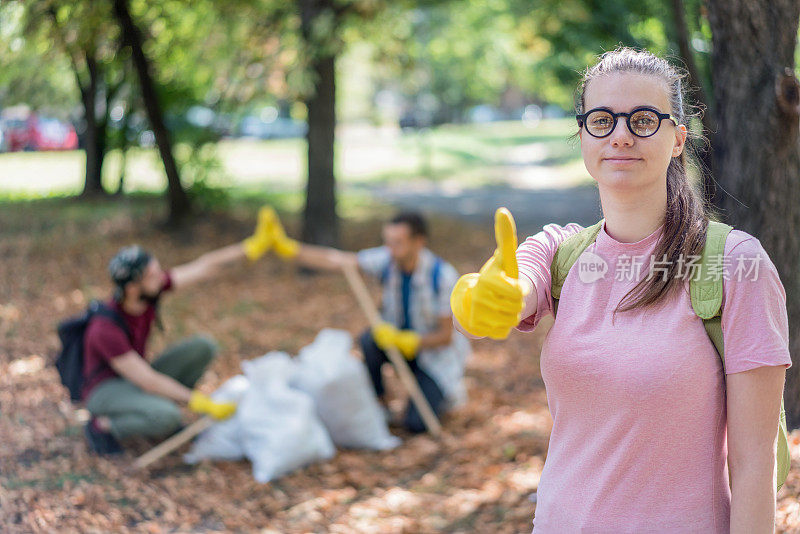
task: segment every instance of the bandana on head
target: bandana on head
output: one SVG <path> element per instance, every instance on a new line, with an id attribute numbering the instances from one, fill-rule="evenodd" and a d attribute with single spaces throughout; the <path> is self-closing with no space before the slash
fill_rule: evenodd
<path id="1" fill-rule="evenodd" d="M 123 288 L 127 283 L 139 280 L 142 276 L 146 267 L 150 261 L 151 256 L 138 245 L 133 245 L 121 249 L 109 262 L 108 269 L 112 280 L 119 288 Z"/>

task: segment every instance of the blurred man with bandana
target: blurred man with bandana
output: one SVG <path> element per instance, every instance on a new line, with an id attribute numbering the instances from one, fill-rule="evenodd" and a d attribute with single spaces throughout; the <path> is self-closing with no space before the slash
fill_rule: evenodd
<path id="1" fill-rule="evenodd" d="M 152 326 L 157 320 L 157 303 L 162 294 L 212 277 L 220 267 L 247 258 L 254 261 L 267 252 L 272 244 L 272 238 L 267 230 L 274 212 L 262 208 L 255 234 L 244 241 L 207 253 L 188 263 L 165 271 L 156 258 L 137 245 L 122 248 L 111 260 L 108 269 L 114 288 L 114 297 L 105 305 L 119 317 L 117 321 L 105 315 L 93 315 L 84 335 L 83 399 L 92 417 L 86 426 L 85 432 L 91 449 L 98 454 L 115 454 L 123 451 L 119 441 L 135 436 L 163 438 L 181 427 L 180 404 L 186 404 L 191 411 L 220 419 L 230 417 L 236 410 L 236 404 L 214 402 L 211 398 L 193 388 L 215 356 L 218 348 L 213 340 L 204 336 L 191 337 L 168 348 L 150 364 L 146 358 L 146 345 Z"/>

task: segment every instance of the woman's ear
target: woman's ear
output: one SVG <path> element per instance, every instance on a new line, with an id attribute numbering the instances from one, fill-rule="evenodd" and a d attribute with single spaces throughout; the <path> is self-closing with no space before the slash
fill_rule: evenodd
<path id="1" fill-rule="evenodd" d="M 678 124 L 675 130 L 675 143 L 673 147 L 672 153 L 672 157 L 678 157 L 683 151 L 684 147 L 688 134 L 686 126 L 682 124 Z"/>

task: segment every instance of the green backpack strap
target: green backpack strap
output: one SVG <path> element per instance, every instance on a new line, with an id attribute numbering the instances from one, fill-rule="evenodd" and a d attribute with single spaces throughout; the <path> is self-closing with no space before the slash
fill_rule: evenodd
<path id="1" fill-rule="evenodd" d="M 784 484 L 789 472 L 791 460 L 791 456 L 788 445 L 788 436 L 783 396 L 782 395 L 779 418 L 779 424 L 777 444 L 777 454 L 776 458 L 777 466 L 777 484 L 776 491 L 779 491 Z"/>
<path id="2" fill-rule="evenodd" d="M 721 262 L 728 233 L 732 230 L 731 226 L 715 221 L 709 221 L 705 245 L 702 251 L 697 273 L 692 278 L 690 284 L 690 292 L 692 305 L 696 314 L 705 321 L 719 315 L 722 302 L 723 292 Z"/>
<path id="3" fill-rule="evenodd" d="M 721 259 L 724 255 L 725 241 L 733 227 L 716 221 L 709 221 L 706 243 L 702 252 L 696 275 L 690 280 L 690 293 L 692 306 L 697 316 L 702 319 L 707 333 L 720 357 L 724 373 L 725 365 L 723 335 L 721 327 L 721 308 L 723 291 L 722 266 Z M 782 397 L 779 418 L 777 453 L 777 491 L 783 486 L 789 471 L 790 461 L 784 404 Z"/>
<path id="4" fill-rule="evenodd" d="M 590 244 L 594 242 L 604 223 L 604 218 L 597 223 L 580 231 L 564 240 L 558 247 L 551 263 L 551 295 L 554 300 L 553 304 L 554 316 L 557 311 L 558 303 L 563 285 L 570 270 L 579 257 Z"/>

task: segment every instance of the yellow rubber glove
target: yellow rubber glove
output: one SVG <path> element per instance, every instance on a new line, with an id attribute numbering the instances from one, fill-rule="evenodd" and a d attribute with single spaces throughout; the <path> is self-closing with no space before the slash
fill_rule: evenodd
<path id="1" fill-rule="evenodd" d="M 372 328 L 372 335 L 375 342 L 378 347 L 384 350 L 394 346 L 394 341 L 397 330 L 395 327 L 390 324 L 385 322 L 382 322 Z"/>
<path id="2" fill-rule="evenodd" d="M 421 341 L 421 337 L 416 331 L 404 329 L 405 330 L 399 330 L 395 338 L 395 344 L 403 356 L 408 360 L 413 360 L 417 355 Z"/>
<path id="3" fill-rule="evenodd" d="M 188 405 L 189 409 L 196 413 L 205 414 L 210 416 L 214 419 L 219 420 L 227 419 L 234 414 L 237 408 L 237 404 L 232 402 L 217 402 L 213 400 L 208 396 L 198 391 L 193 390 Z"/>
<path id="4" fill-rule="evenodd" d="M 400 330 L 385 321 L 372 328 L 373 337 L 377 346 L 386 351 L 391 347 L 396 347 L 407 360 L 413 360 L 416 356 L 419 349 L 421 338 L 419 334 L 411 330 Z"/>
<path id="5" fill-rule="evenodd" d="M 274 216 L 269 226 L 269 231 L 274 243 L 274 249 L 277 255 L 284 259 L 291 259 L 299 254 L 300 246 L 299 242 L 286 236 L 285 231 L 278 217 L 273 211 Z"/>
<path id="6" fill-rule="evenodd" d="M 251 261 L 255 261 L 265 254 L 274 243 L 274 237 L 271 230 L 277 217 L 273 209 L 268 206 L 264 206 L 259 210 L 256 228 L 253 235 L 242 242 L 244 248 L 245 254 Z"/>
<path id="7" fill-rule="evenodd" d="M 517 241 L 515 224 L 510 212 L 502 206 L 495 212 L 495 234 L 497 247 L 493 255 L 483 266 L 478 273 L 467 274 L 459 278 L 451 294 L 451 308 L 455 318 L 462 327 L 472 335 L 497 339 L 504 339 L 519 322 L 521 313 L 525 304 L 526 288 L 520 283 L 516 258 Z"/>

